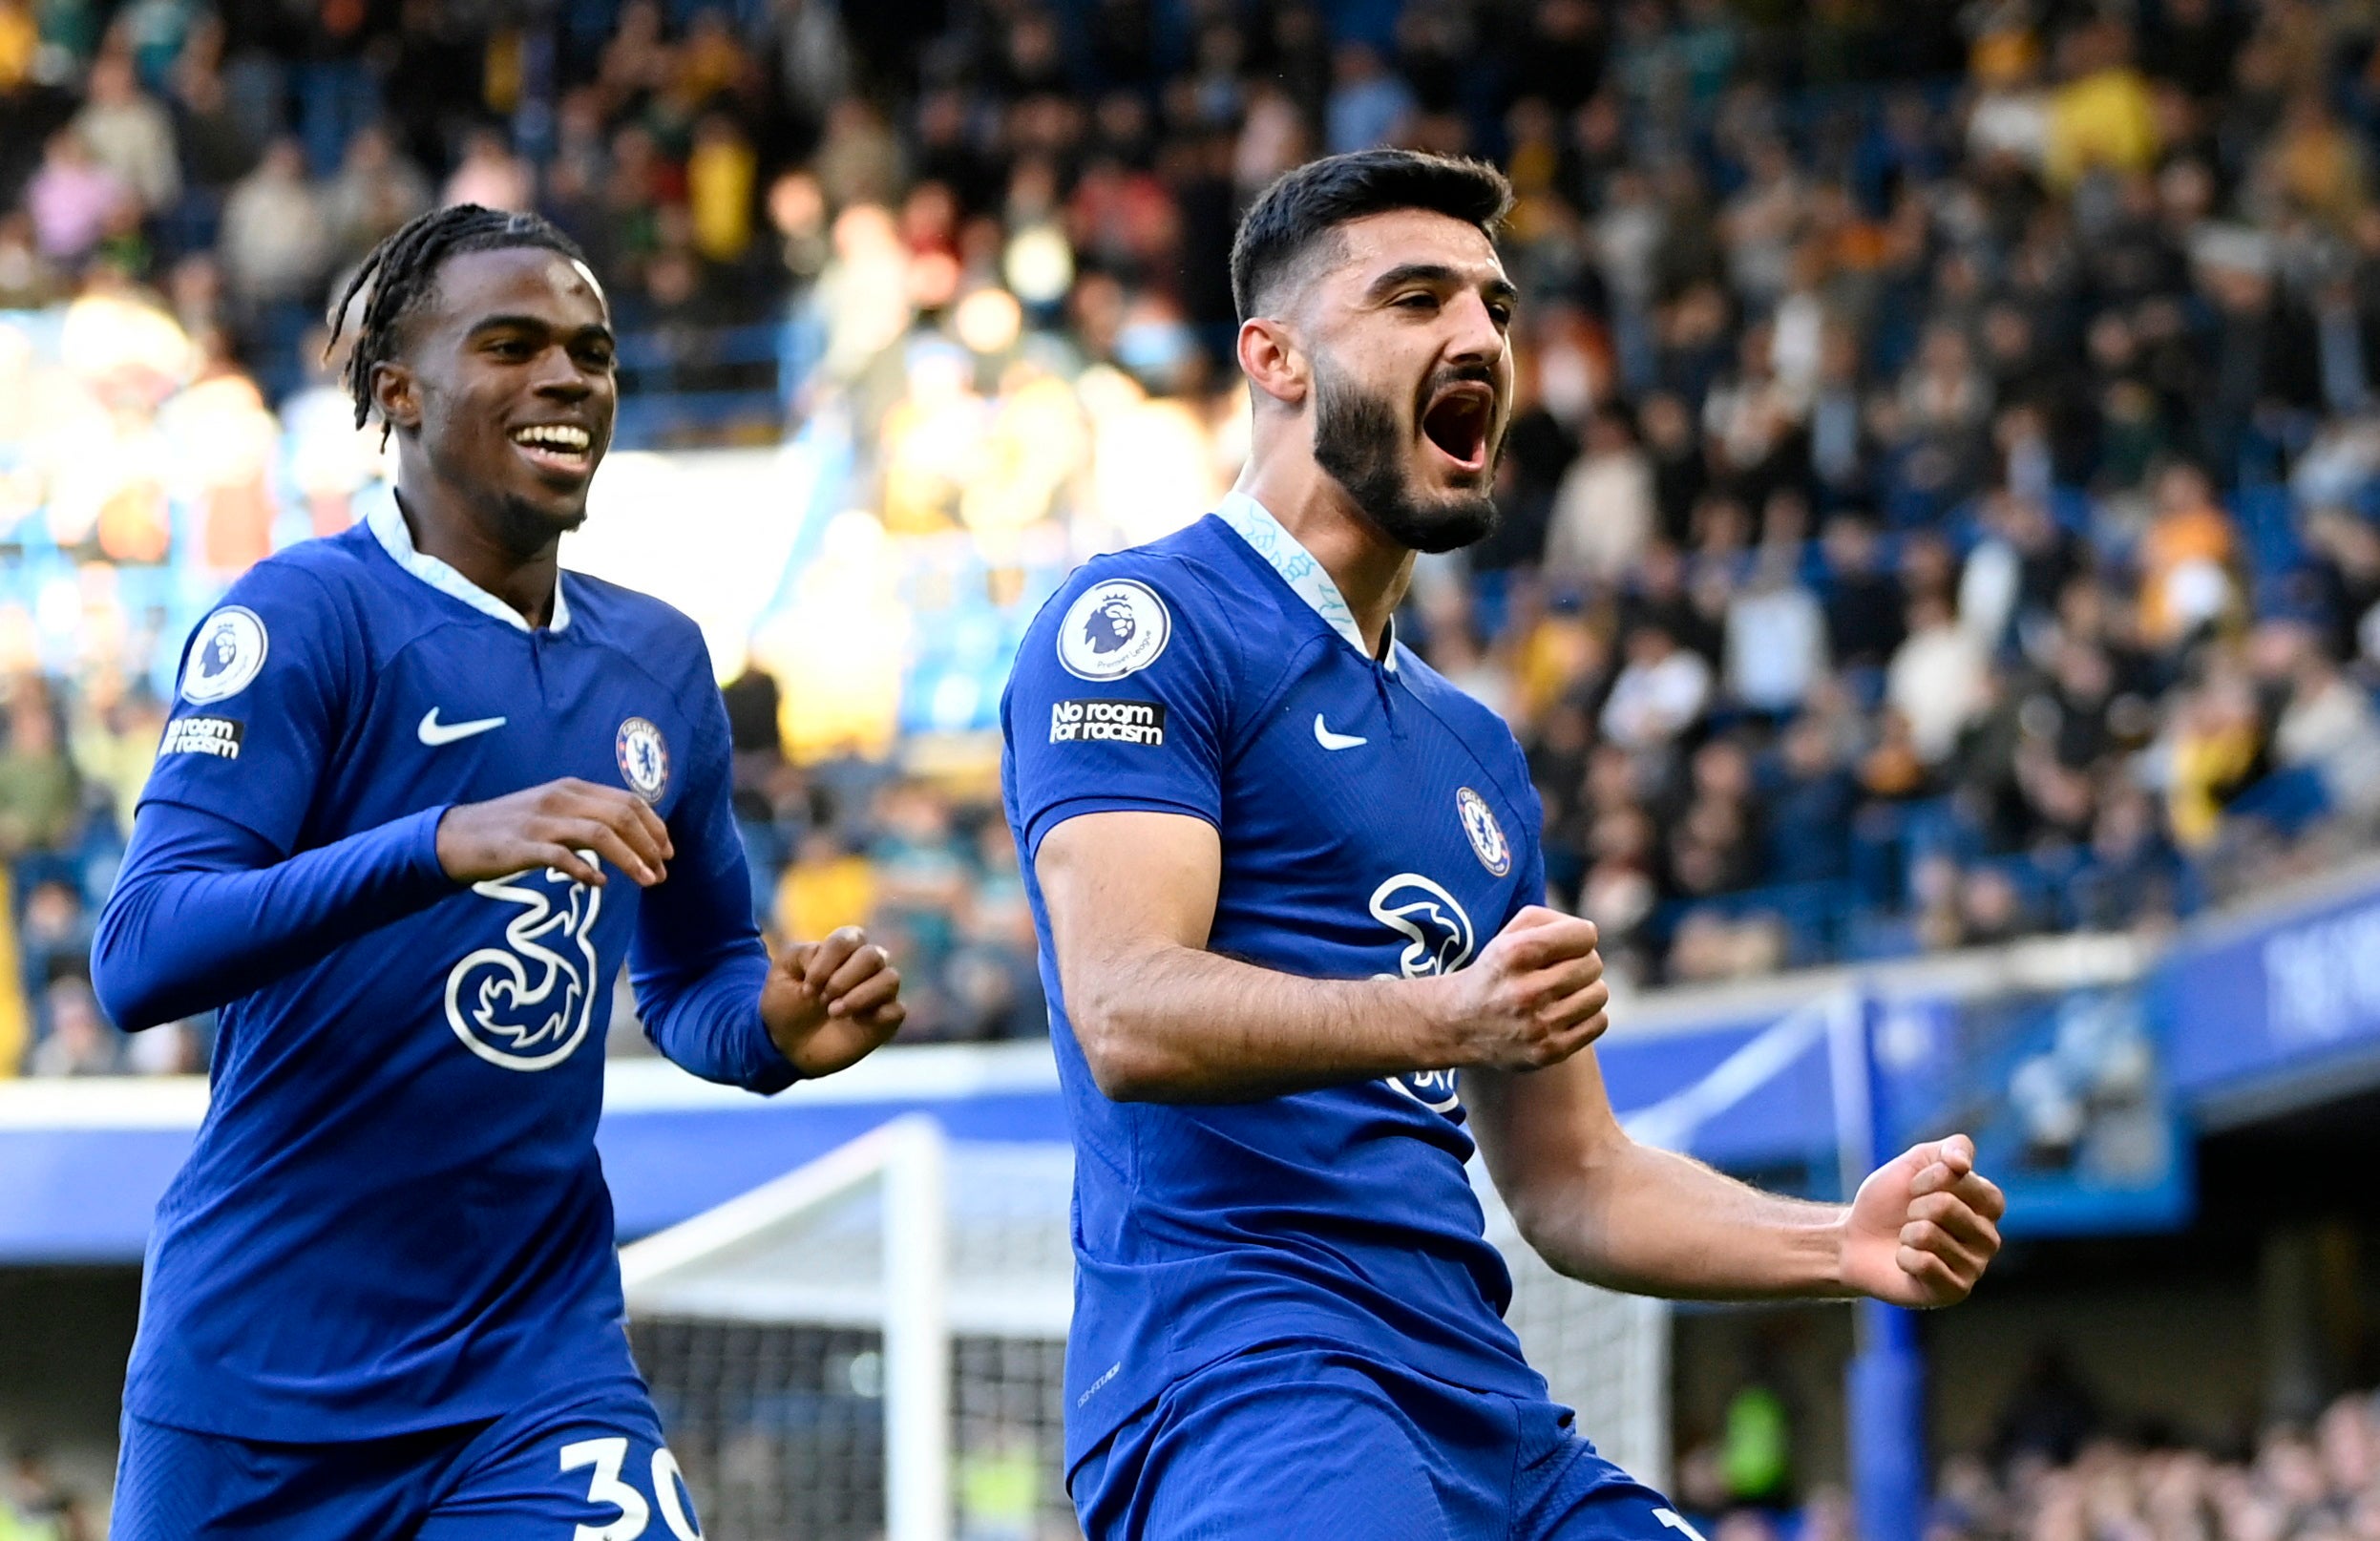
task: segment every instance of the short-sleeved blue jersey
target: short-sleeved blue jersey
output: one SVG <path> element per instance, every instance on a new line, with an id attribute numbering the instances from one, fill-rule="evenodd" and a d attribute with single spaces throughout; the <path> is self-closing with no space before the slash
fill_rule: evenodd
<path id="1" fill-rule="evenodd" d="M 1116 1103 L 1098 1090 L 1068 1023 L 1032 857 L 1052 827 L 1086 812 L 1150 809 L 1204 818 L 1219 830 L 1223 859 L 1211 950 L 1308 979 L 1418 978 L 1464 966 L 1518 909 L 1543 899 L 1539 806 L 1520 750 L 1503 722 L 1395 643 L 1376 661 L 1328 574 L 1260 504 L 1235 494 L 1215 513 L 1168 539 L 1088 563 L 1046 606 L 1024 639 L 1003 704 L 1005 807 L 1024 857 L 1076 1148 L 1077 1301 L 1067 1358 L 1070 1463 L 1181 1375 L 1260 1343 L 1298 1340 L 1346 1345 L 1458 1384 L 1534 1398 L 1546 1390 L 1502 1319 L 1511 1287 L 1464 1169 L 1472 1150 L 1452 1072 L 1422 1073 L 1222 1107 Z"/>
<path id="2" fill-rule="evenodd" d="M 156 1219 L 125 1404 L 139 1418 L 206 1432 L 295 1443 L 369 1438 L 485 1419 L 571 1387 L 636 1383 L 623 1334 L 610 1204 L 595 1148 L 613 982 L 627 959 L 640 987 L 718 982 L 733 1000 L 713 1014 L 704 1074 L 772 1090 L 794 1077 L 769 1042 L 756 1006 L 766 965 L 729 807 L 727 726 L 698 629 L 661 602 L 573 573 L 561 575 L 550 627 L 538 628 L 413 545 L 394 501 L 385 497 L 354 530 L 295 546 L 252 569 L 194 634 L 141 815 L 145 831 L 197 812 L 252 833 L 291 885 L 312 880 L 301 856 L 350 840 L 415 889 L 388 922 L 263 961 L 221 1013 L 209 1113 Z M 666 881 L 646 892 L 617 873 L 599 890 L 545 869 L 463 887 L 444 878 L 433 849 L 440 812 L 568 776 L 636 791 L 667 821 L 677 854 Z M 116 910 L 172 863 L 137 837 Z M 127 980 L 142 966 L 136 942 L 109 966 Z"/>

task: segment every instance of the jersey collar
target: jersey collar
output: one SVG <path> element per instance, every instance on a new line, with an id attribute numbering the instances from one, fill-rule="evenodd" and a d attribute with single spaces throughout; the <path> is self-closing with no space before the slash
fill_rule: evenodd
<path id="1" fill-rule="evenodd" d="M 383 549 L 401 568 L 427 584 L 492 617 L 497 618 L 523 631 L 532 630 L 526 619 L 513 607 L 473 582 L 444 560 L 418 551 L 390 487 L 385 485 L 360 496 L 369 503 L 364 519 Z M 568 627 L 570 616 L 558 571 L 548 630 L 559 633 Z"/>
<path id="2" fill-rule="evenodd" d="M 1351 609 L 1326 569 L 1266 508 L 1246 494 L 1232 492 L 1225 496 L 1213 512 L 1285 581 L 1300 598 L 1361 656 L 1372 657 Z M 1384 632 L 1380 662 L 1392 673 L 1397 667 L 1393 615 Z"/>

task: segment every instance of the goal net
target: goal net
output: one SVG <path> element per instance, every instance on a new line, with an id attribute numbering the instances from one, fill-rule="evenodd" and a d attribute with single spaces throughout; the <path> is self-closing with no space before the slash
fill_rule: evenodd
<path id="1" fill-rule="evenodd" d="M 898 1119 L 786 1176 L 622 1251 L 632 1338 L 709 1541 L 1070 1541 L 1079 1535 L 1063 1484 L 1063 1362 L 1072 1287 L 1069 1226 L 1072 1158 L 1064 1145 L 952 1141 L 924 1114 Z M 1660 1303 L 1611 1295 L 1558 1277 L 1530 1253 L 1482 1179 L 1490 1233 L 1515 1276 L 1511 1319 L 1533 1362 L 1606 1455 L 1656 1485 L 1667 1477 L 1668 1322 Z"/>

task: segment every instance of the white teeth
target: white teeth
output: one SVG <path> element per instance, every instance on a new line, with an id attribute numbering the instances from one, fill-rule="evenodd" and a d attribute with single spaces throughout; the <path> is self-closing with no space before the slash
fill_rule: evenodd
<path id="1" fill-rule="evenodd" d="M 591 436 L 585 429 L 570 425 L 537 425 L 516 430 L 512 435 L 515 442 L 530 447 L 548 449 L 567 454 L 583 454 L 590 449 Z"/>

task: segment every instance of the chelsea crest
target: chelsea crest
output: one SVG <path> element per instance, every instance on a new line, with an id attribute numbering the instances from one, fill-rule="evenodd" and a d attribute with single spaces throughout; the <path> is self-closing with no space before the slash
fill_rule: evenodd
<path id="1" fill-rule="evenodd" d="M 621 722 L 616 740 L 616 754 L 619 768 L 628 787 L 649 803 L 658 804 L 666 789 L 669 775 L 669 757 L 665 740 L 658 727 L 643 717 L 633 716 Z"/>
<path id="2" fill-rule="evenodd" d="M 1511 864 L 1511 847 L 1492 811 L 1481 795 L 1468 786 L 1458 789 L 1457 798 L 1460 819 L 1476 855 L 1491 876 L 1502 877 L 1509 872 Z"/>

